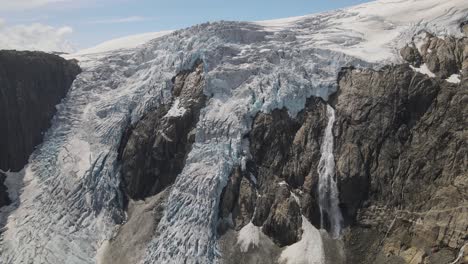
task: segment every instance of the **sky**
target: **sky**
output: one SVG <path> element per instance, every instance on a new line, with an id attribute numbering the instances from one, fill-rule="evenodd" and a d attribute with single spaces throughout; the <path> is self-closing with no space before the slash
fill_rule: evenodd
<path id="1" fill-rule="evenodd" d="M 254 21 L 305 15 L 360 4 L 370 0 L 235 0 L 199 0 L 193 1 L 181 0 L 38 0 L 0 0 L 0 49 L 20 49 L 71 52 L 90 47 L 105 41 L 116 38 L 130 35 L 167 30 L 180 29 L 208 21 L 229 20 Z"/>

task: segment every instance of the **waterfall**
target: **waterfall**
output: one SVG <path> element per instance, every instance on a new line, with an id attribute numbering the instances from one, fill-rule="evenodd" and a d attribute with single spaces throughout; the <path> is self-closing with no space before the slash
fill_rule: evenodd
<path id="1" fill-rule="evenodd" d="M 343 220 L 339 206 L 339 196 L 335 174 L 335 164 L 333 152 L 333 146 L 334 142 L 332 129 L 335 121 L 335 110 L 329 105 L 327 105 L 327 113 L 328 121 L 322 143 L 321 148 L 321 156 L 317 170 L 319 175 L 319 203 L 321 219 L 320 223 L 322 228 L 328 229 L 333 238 L 338 238 L 340 235 Z"/>

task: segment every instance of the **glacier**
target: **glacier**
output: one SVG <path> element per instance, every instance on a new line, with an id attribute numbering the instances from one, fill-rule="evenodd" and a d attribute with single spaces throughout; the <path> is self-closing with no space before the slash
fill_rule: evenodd
<path id="1" fill-rule="evenodd" d="M 304 108 L 307 97 L 316 96 L 326 99 L 337 90 L 336 81 L 341 68 L 346 66 L 378 68 L 386 64 L 402 62 L 397 50 L 412 40 L 412 36 L 424 29 L 438 35 L 461 35 L 459 23 L 467 19 L 468 3 L 464 0 L 409 0 L 403 1 L 381 0 L 349 8 L 300 17 L 269 21 L 251 22 L 233 22 L 225 21 L 201 24 L 185 29 L 163 33 L 145 44 L 136 46 L 107 44 L 100 48 L 68 56 L 79 60 L 83 71 L 75 81 L 66 98 L 57 107 L 57 112 L 43 142 L 34 152 L 24 170 L 24 179 L 13 205 L 2 213 L 6 220 L 0 240 L 0 263 L 96 263 L 100 246 L 111 238 L 125 218 L 117 157 L 117 149 L 126 127 L 135 123 L 149 110 L 171 102 L 171 78 L 179 71 L 191 68 L 198 59 L 203 61 L 206 84 L 204 92 L 209 99 L 201 114 L 196 129 L 196 138 L 183 170 L 172 187 L 164 216 L 158 227 L 158 236 L 151 241 L 143 258 L 142 263 L 216 263 L 219 257 L 216 239 L 217 210 L 221 192 L 233 167 L 250 155 L 244 136 L 250 130 L 252 119 L 259 112 L 268 112 L 278 108 L 286 108 L 292 117 Z M 316 231 L 306 225 L 308 237 L 317 237 Z"/>

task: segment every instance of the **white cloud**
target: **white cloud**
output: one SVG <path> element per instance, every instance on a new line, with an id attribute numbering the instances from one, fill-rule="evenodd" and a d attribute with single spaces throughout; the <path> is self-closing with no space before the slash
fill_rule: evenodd
<path id="1" fill-rule="evenodd" d="M 117 18 L 105 19 L 88 21 L 87 24 L 113 24 L 126 23 L 139 22 L 153 20 L 150 18 L 138 16 L 129 16 L 131 17 Z"/>
<path id="2" fill-rule="evenodd" d="M 70 0 L 0 0 L 0 11 L 10 11 L 14 10 L 18 11 L 22 10 L 35 8 L 45 6 L 51 4 L 62 2 L 70 2 Z"/>
<path id="3" fill-rule="evenodd" d="M 74 50 L 67 38 L 74 30 L 70 27 L 66 26 L 62 27 L 53 27 L 39 23 L 35 23 L 27 25 L 16 25 L 10 26 L 6 24 L 0 18 L 0 49 L 32 50 L 50 51 L 73 52 Z"/>

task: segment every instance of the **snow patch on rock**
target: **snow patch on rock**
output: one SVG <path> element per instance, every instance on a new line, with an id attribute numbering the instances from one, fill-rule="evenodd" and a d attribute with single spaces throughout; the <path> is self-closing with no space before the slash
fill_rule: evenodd
<path id="1" fill-rule="evenodd" d="M 423 64 L 418 68 L 411 65 L 410 66 L 414 71 L 424 74 L 432 78 L 436 77 L 436 75 L 430 71 L 425 63 Z"/>
<path id="2" fill-rule="evenodd" d="M 323 244 L 321 236 L 320 231 L 311 224 L 306 217 L 302 216 L 302 229 L 303 231 L 301 240 L 291 245 L 286 247 L 282 252 L 278 261 L 282 264 L 301 264 L 305 263 L 312 264 L 325 264 Z"/>
<path id="3" fill-rule="evenodd" d="M 180 101 L 177 97 L 174 102 L 173 104 L 165 116 L 166 117 L 174 117 L 183 116 L 186 111 L 186 110 L 184 107 L 180 106 Z"/>
<path id="4" fill-rule="evenodd" d="M 245 226 L 239 231 L 238 236 L 237 244 L 239 245 L 241 252 L 246 252 L 252 247 L 256 247 L 259 245 L 260 239 L 261 227 L 256 226 L 251 222 Z"/>
<path id="5" fill-rule="evenodd" d="M 460 83 L 460 74 L 453 74 L 448 78 L 445 80 L 448 82 L 457 84 Z"/>

